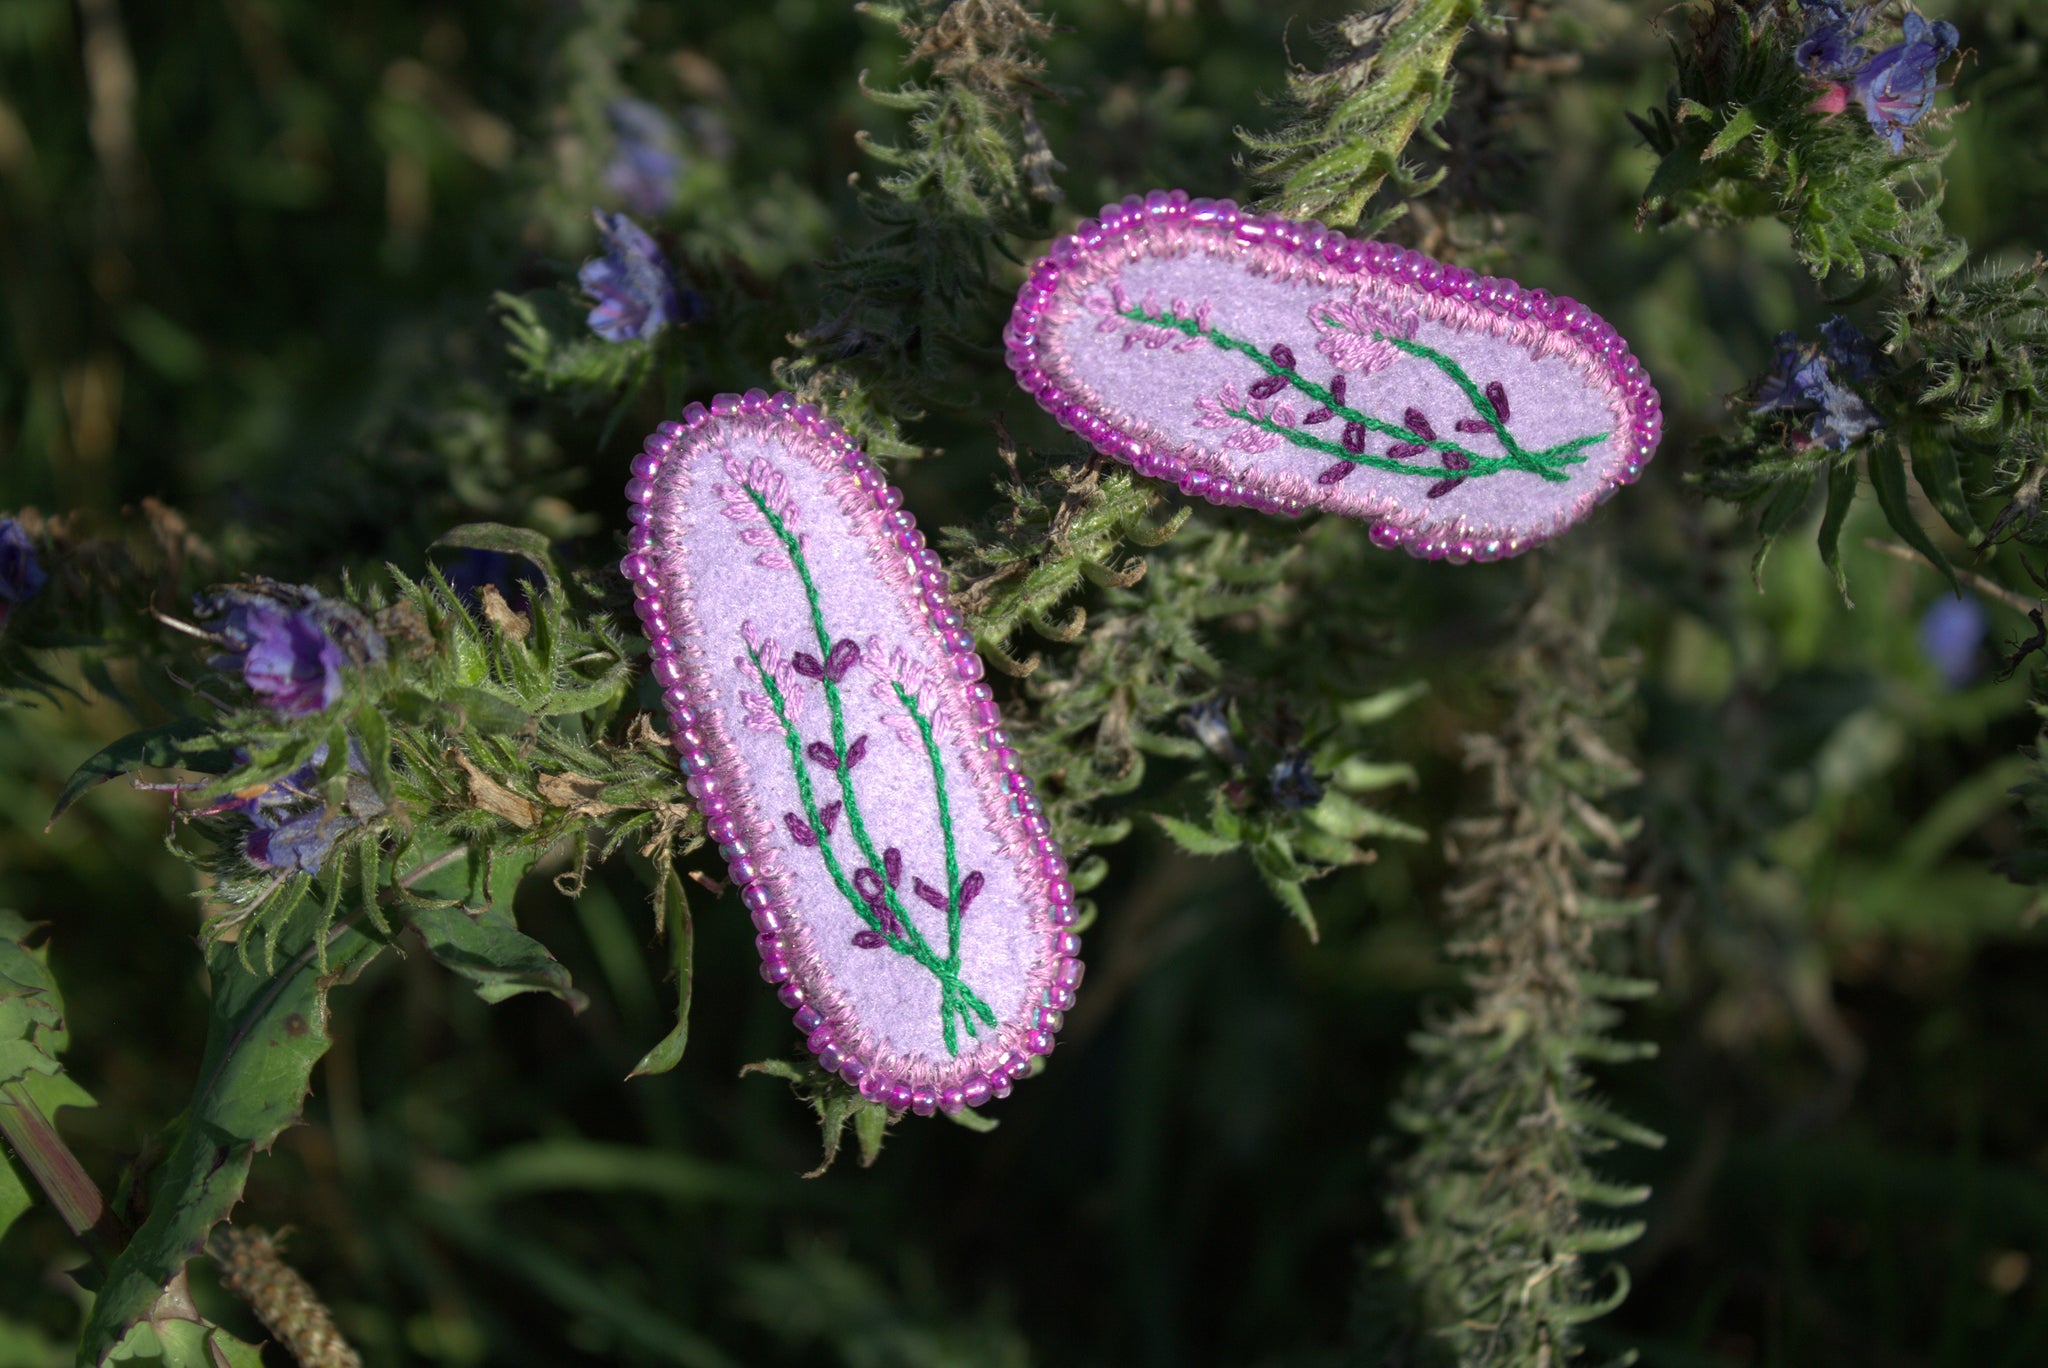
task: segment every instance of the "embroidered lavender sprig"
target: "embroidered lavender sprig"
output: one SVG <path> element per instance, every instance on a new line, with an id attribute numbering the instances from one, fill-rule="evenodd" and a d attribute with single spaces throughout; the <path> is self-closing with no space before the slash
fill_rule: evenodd
<path id="1" fill-rule="evenodd" d="M 792 653 L 786 666 L 793 675 L 815 682 L 823 692 L 831 725 L 831 740 L 806 742 L 794 723 L 790 697 L 803 689 L 789 689 L 770 660 L 769 644 L 742 632 L 751 665 L 787 746 L 803 813 L 784 813 L 785 826 L 798 845 L 817 850 L 833 882 L 864 925 L 852 941 L 860 949 L 888 949 L 913 959 L 940 982 L 940 1032 L 949 1055 L 958 1055 L 960 1027 L 977 1039 L 981 1025 L 997 1026 L 995 1011 L 960 978 L 959 918 L 983 883 L 978 870 L 962 880 L 943 763 L 930 718 L 919 704 L 917 694 L 897 684 L 893 691 L 924 743 L 932 768 L 948 878 L 946 952 L 941 958 L 909 915 L 901 899 L 902 854 L 893 845 L 878 853 L 866 823 L 852 775 L 866 752 L 867 734 L 848 740 L 841 688 L 847 674 L 863 657 L 852 638 L 833 639 L 799 538 L 790 528 L 773 495 L 744 480 L 738 485 L 800 579 L 809 605 L 817 650 Z M 834 818 L 840 811 L 864 862 L 848 874 L 829 838 Z M 842 797 L 829 808 L 820 807 L 807 762 L 834 775 Z"/>
<path id="2" fill-rule="evenodd" d="M 1520 446 L 1492 397 L 1506 393 L 1498 381 L 1482 389 L 1453 358 L 1402 334 L 1399 320 L 1381 325 L 1377 308 L 1370 319 L 1356 309 L 1344 313 L 1345 300 L 1323 305 L 1318 326 L 1327 332 L 1346 331 L 1353 317 L 1374 330 L 1357 336 L 1358 346 L 1342 348 L 1343 356 L 1371 369 L 1383 368 L 1396 353 L 1426 361 L 1452 380 L 1467 397 L 1477 417 L 1471 420 L 1496 437 L 1506 454 L 1487 457 L 1437 435 L 1425 416 L 1410 407 L 1401 423 L 1393 423 L 1347 406 L 1341 371 L 1326 388 L 1300 374 L 1293 351 L 1283 343 L 1266 350 L 1209 326 L 1198 316 L 1131 306 L 1121 316 L 1149 328 L 1171 329 L 1251 358 L 1266 374 L 1250 386 L 1247 400 L 1236 400 L 1234 387 L 1226 387 L 1220 398 L 1198 397 L 1199 425 L 1212 426 L 1235 420 L 1254 432 L 1335 457 L 1348 465 L 1436 478 L 1428 497 L 1440 497 L 1465 480 L 1517 469 L 1557 483 L 1570 479 L 1564 467 L 1585 462 L 1581 450 L 1607 440 L 1608 433 L 1587 434 L 1534 452 Z M 1318 405 L 1295 427 L 1292 410 L 1276 403 L 1277 396 L 1290 387 Z M 1336 416 L 1346 420 L 1339 441 L 1333 442 L 1302 429 Z M 1382 456 L 1364 450 L 1368 433 L 1394 438 L 1396 445 Z M 1441 453 L 1437 466 L 1405 464 L 1408 459 L 1427 450 Z M 1228 439 L 1225 444 L 1252 451 L 1269 449 L 1276 443 Z M 1331 469 L 1318 478 L 1320 483 L 1333 484 L 1345 477 Z"/>

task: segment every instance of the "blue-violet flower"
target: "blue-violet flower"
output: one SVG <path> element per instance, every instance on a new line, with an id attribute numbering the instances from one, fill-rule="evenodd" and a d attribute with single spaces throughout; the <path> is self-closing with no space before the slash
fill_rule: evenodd
<path id="1" fill-rule="evenodd" d="M 1929 111 L 1938 88 L 1937 68 L 1955 52 L 1960 36 L 1954 26 L 1944 20 L 1930 25 L 1920 14 L 1908 11 L 1903 21 L 1903 41 L 1878 53 L 1851 78 L 1852 87 L 1872 127 L 1887 138 L 1894 153 L 1903 151 L 1903 128 L 1915 123 Z"/>
<path id="2" fill-rule="evenodd" d="M 39 563 L 33 544 L 17 521 L 10 517 L 0 517 L 0 626 L 4 626 L 14 606 L 32 597 L 40 591 L 47 578 Z"/>
<path id="3" fill-rule="evenodd" d="M 1182 723 L 1205 749 L 1218 758 L 1232 764 L 1242 762 L 1244 755 L 1232 732 L 1226 703 L 1220 698 L 1211 698 L 1192 704 L 1183 716 Z"/>
<path id="4" fill-rule="evenodd" d="M 682 300 L 667 261 L 649 235 L 625 215 L 601 210 L 592 211 L 602 239 L 603 254 L 584 263 L 577 277 L 586 295 L 597 303 L 588 315 L 588 324 L 597 335 L 612 342 L 650 339 L 671 323 L 686 322 Z"/>
<path id="5" fill-rule="evenodd" d="M 1861 395 L 1838 381 L 1832 367 L 1839 362 L 1852 378 L 1864 378 L 1876 371 L 1875 349 L 1845 320 L 1834 320 L 1827 347 L 1802 347 L 1790 331 L 1776 338 L 1773 365 L 1754 391 L 1753 410 L 1759 413 L 1781 410 L 1812 415 L 1810 439 L 1838 452 L 1846 450 L 1851 443 L 1883 425 L 1878 415 Z M 1851 335 L 1865 350 L 1856 351 Z"/>
<path id="6" fill-rule="evenodd" d="M 1795 50 L 1795 63 L 1808 75 L 1825 80 L 1847 79 L 1861 69 L 1869 54 L 1858 42 L 1869 25 L 1870 12 L 1867 6 L 1847 7 L 1835 0 L 1802 0 L 1806 34 Z"/>
<path id="7" fill-rule="evenodd" d="M 1944 594 L 1928 608 L 1919 625 L 1919 643 L 1922 655 L 1934 666 L 1949 689 L 1963 688 L 1976 676 L 1982 664 L 1982 647 L 1989 625 L 1983 608 L 1977 599 L 1968 595 L 1956 596 Z"/>
<path id="8" fill-rule="evenodd" d="M 223 618 L 214 634 L 227 650 L 211 662 L 216 668 L 236 671 L 259 700 L 284 717 L 299 717 L 321 712 L 336 703 L 342 691 L 344 666 L 383 658 L 385 644 L 360 613 L 348 604 L 324 598 L 308 587 L 263 583 L 252 589 L 224 589 L 197 601 L 200 616 Z"/>
<path id="9" fill-rule="evenodd" d="M 603 173 L 607 185 L 620 195 L 630 212 L 647 217 L 659 216 L 676 202 L 676 181 L 684 166 L 676 126 L 657 106 L 635 98 L 618 98 L 607 106 L 607 120 L 617 140 L 614 155 Z"/>
<path id="10" fill-rule="evenodd" d="M 1323 798 L 1325 788 L 1315 775 L 1308 755 L 1301 749 L 1287 751 L 1268 774 L 1268 787 L 1275 801 L 1284 809 L 1297 810 L 1312 806 Z"/>

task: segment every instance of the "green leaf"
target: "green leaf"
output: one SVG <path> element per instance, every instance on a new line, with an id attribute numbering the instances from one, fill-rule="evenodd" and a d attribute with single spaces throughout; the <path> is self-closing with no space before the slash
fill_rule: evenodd
<path id="1" fill-rule="evenodd" d="M 674 885 L 672 923 L 669 930 L 672 965 L 677 981 L 677 1003 L 675 1024 L 662 1040 L 644 1054 L 627 1076 L 627 1080 L 670 1071 L 680 1063 L 687 1045 L 694 978 L 694 927 L 691 912 L 680 890 L 680 881 L 671 871 L 666 878 Z"/>
<path id="2" fill-rule="evenodd" d="M 1240 840 L 1215 833 L 1191 822 L 1164 814 L 1154 813 L 1154 820 L 1175 844 L 1186 853 L 1201 856 L 1218 856 L 1230 853 L 1240 848 L 1242 844 Z"/>
<path id="3" fill-rule="evenodd" d="M 80 765 L 66 781 L 51 812 L 46 830 L 83 794 L 103 782 L 143 767 L 180 767 L 212 773 L 224 772 L 227 767 L 227 752 L 211 748 L 187 752 L 186 744 L 209 733 L 209 725 L 199 718 L 180 718 L 159 726 L 132 733 L 108 745 Z"/>
<path id="4" fill-rule="evenodd" d="M 1915 479 L 1936 511 L 1956 534 L 1974 545 L 1981 533 L 1970 511 L 1962 486 L 1957 458 L 1953 445 L 1945 441 L 1936 440 L 1918 442 L 1911 451 L 1911 464 Z"/>
<path id="5" fill-rule="evenodd" d="M 1847 607 L 1854 607 L 1848 592 L 1846 577 L 1841 561 L 1839 543 L 1841 531 L 1855 499 L 1857 484 L 1856 468 L 1853 462 L 1843 462 L 1833 467 L 1829 473 L 1826 508 L 1818 531 L 1818 543 L 1823 562 L 1832 572 L 1836 586 Z"/>
<path id="6" fill-rule="evenodd" d="M 588 1001 L 572 984 L 568 971 L 541 943 L 518 930 L 509 913 L 514 883 L 510 881 L 494 905 L 470 913 L 462 907 L 420 903 L 409 908 L 406 920 L 418 931 L 430 954 L 444 967 L 471 981 L 480 999 L 493 1004 L 524 992 L 542 991 L 557 997 L 579 1013 Z"/>
<path id="7" fill-rule="evenodd" d="M 322 944 L 313 918 L 304 918 L 306 926 L 276 948 L 287 958 L 273 975 L 247 970 L 235 945 L 222 940 L 209 950 L 206 961 L 213 988 L 206 1047 L 197 1086 L 177 1129 L 177 1140 L 154 1173 L 148 1214 L 126 1248 L 112 1262 L 83 1332 L 77 1361 L 82 1368 L 98 1368 L 149 1314 L 161 1294 L 240 1199 L 253 1156 L 298 1120 L 313 1066 L 330 1047 L 326 999 L 330 987 L 349 980 L 384 947 L 350 923 L 340 924 Z M 323 949 L 327 969 L 318 969 Z"/>
<path id="8" fill-rule="evenodd" d="M 555 569 L 550 540 L 540 532 L 491 522 L 458 525 L 432 543 L 434 549 L 471 549 L 497 552 L 521 557 L 531 562 L 542 572 L 549 597 L 558 596 L 561 586 Z"/>
<path id="9" fill-rule="evenodd" d="M 1905 457 L 1897 448 L 1872 446 L 1866 462 L 1879 505 L 1891 525 L 1906 543 L 1922 555 L 1960 591 L 1960 586 L 1950 563 L 1920 525 L 1912 510 L 1905 479 Z"/>
<path id="10" fill-rule="evenodd" d="M 1388 719 L 1427 693 L 1429 687 L 1426 681 L 1417 681 L 1410 684 L 1386 690 L 1371 696 L 1344 704 L 1339 710 L 1341 718 L 1348 723 L 1361 726 L 1372 725 Z"/>
<path id="11" fill-rule="evenodd" d="M 1814 485 L 1811 471 L 1804 471 L 1788 479 L 1773 492 L 1760 520 L 1759 533 L 1760 541 L 1751 563 L 1752 580 L 1759 592 L 1763 590 L 1762 571 L 1767 554 L 1777 535 L 1803 512 Z"/>
<path id="12" fill-rule="evenodd" d="M 263 1368 L 260 1346 L 243 1341 L 208 1322 L 168 1318 L 136 1325 L 103 1361 L 111 1363 L 159 1363 L 165 1368 Z"/>
<path id="13" fill-rule="evenodd" d="M 1702 155 L 1704 160 L 1716 159 L 1730 151 L 1755 131 L 1758 121 L 1754 113 L 1745 106 L 1735 113 L 1707 145 Z"/>

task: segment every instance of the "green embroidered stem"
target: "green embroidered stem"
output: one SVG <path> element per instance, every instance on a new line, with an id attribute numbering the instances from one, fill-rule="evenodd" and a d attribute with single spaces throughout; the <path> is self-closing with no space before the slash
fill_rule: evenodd
<path id="1" fill-rule="evenodd" d="M 898 683 L 891 682 L 894 690 L 921 734 L 933 772 L 937 806 L 943 838 L 948 888 L 948 945 L 947 964 L 957 968 L 959 952 L 959 927 L 962 910 L 960 904 L 961 884 L 942 757 L 930 723 L 919 711 L 911 695 Z"/>
<path id="2" fill-rule="evenodd" d="M 958 1053 L 953 1017 L 957 1015 L 971 1037 L 978 1038 L 975 1016 L 992 1028 L 998 1022 L 990 1006 L 960 979 L 953 959 L 939 960 L 912 919 L 894 887 L 884 877 L 881 892 L 902 932 L 889 940 L 892 949 L 908 954 L 940 980 L 942 1037 L 950 1056 Z M 826 674 L 821 681 L 831 719 L 833 747 L 847 825 L 869 866 L 879 874 L 886 868 L 867 830 L 845 759 L 847 752 L 845 718 L 838 682 Z M 742 488 L 777 536 L 798 573 L 806 595 L 821 663 L 829 661 L 833 643 L 823 615 L 821 599 L 798 540 L 758 491 L 742 482 Z M 791 746 L 799 788 L 830 869 L 837 866 L 814 803 L 808 773 L 802 767 L 802 744 L 783 715 L 779 691 L 753 657 L 785 728 L 785 738 Z M 852 899 L 857 913 L 874 929 L 887 935 L 859 895 L 834 873 L 835 880 Z"/>
<path id="3" fill-rule="evenodd" d="M 1222 350 L 1239 352 L 1336 416 L 1400 442 L 1463 457 L 1468 464 L 1462 468 L 1419 466 L 1381 456 L 1351 452 L 1337 444 L 1229 408 L 1223 411 L 1305 447 L 1321 451 L 1361 466 L 1414 476 L 1474 478 L 1516 468 L 1556 483 L 1570 479 L 1560 467 L 1582 463 L 1586 458 L 1573 453 L 1607 439 L 1603 433 L 1573 439 L 1532 453 L 1516 443 L 1490 402 L 1453 359 L 1421 344 L 1375 332 L 1373 337 L 1439 367 L 1467 396 L 1482 419 L 1487 422 L 1509 455 L 1499 458 L 1482 456 L 1451 440 L 1425 437 L 1403 425 L 1379 419 L 1338 402 L 1333 392 L 1278 364 L 1253 344 L 1167 312 L 1152 314 L 1140 307 L 1119 311 L 1124 317 L 1153 326 L 1170 327 L 1189 336 L 1203 338 Z"/>
<path id="4" fill-rule="evenodd" d="M 1481 419 L 1489 425 L 1513 462 L 1522 468 L 1540 474 L 1544 472 L 1531 463 L 1532 457 L 1519 444 L 1508 430 L 1491 401 L 1454 359 L 1423 344 L 1375 331 L 1373 335 L 1375 340 L 1383 341 L 1403 352 L 1429 361 L 1461 388 Z"/>
<path id="5" fill-rule="evenodd" d="M 1408 474 L 1453 475 L 1471 477 L 1494 474 L 1509 468 L 1526 469 L 1510 458 L 1472 457 L 1470 469 L 1449 471 L 1445 468 L 1415 467 L 1388 457 L 1353 453 L 1335 443 L 1252 414 L 1246 411 L 1227 408 L 1223 411 L 1256 427 L 1282 437 L 1296 445 L 1335 456 L 1361 466 Z M 1576 439 L 1545 450 L 1542 456 L 1555 456 L 1560 465 L 1582 464 L 1587 458 L 1569 453 L 1605 439 L 1604 433 Z M 1546 478 L 1557 482 L 1569 477 L 1538 470 Z"/>

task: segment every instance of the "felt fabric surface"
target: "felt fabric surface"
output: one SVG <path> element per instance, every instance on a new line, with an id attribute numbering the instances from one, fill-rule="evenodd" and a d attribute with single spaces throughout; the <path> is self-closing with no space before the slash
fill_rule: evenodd
<path id="1" fill-rule="evenodd" d="M 782 415 L 732 412 L 688 431 L 655 469 L 645 501 L 659 603 L 690 707 L 689 735 L 703 742 L 739 830 L 726 851 L 738 878 L 743 858 L 775 905 L 755 909 L 756 923 L 790 965 L 805 1008 L 822 1021 L 824 1040 L 861 1066 L 854 1074 L 932 1091 L 960 1087 L 1007 1056 L 1022 1060 L 1062 961 L 1042 855 L 1021 822 L 991 737 L 892 529 L 883 523 L 894 496 L 869 469 L 866 487 L 833 444 Z M 800 1009 L 797 1018 L 819 1052 L 818 1025 Z"/>
<path id="2" fill-rule="evenodd" d="M 1103 451 L 1214 499 L 1292 513 L 1317 507 L 1372 523 L 1381 543 L 1459 559 L 1494 559 L 1554 537 L 1642 470 L 1662 425 L 1655 392 L 1614 331 L 1582 305 L 1308 225 L 1241 215 L 1233 206 L 1157 192 L 1086 221 L 1033 268 L 1006 336 L 1012 368 L 1041 404 Z"/>

